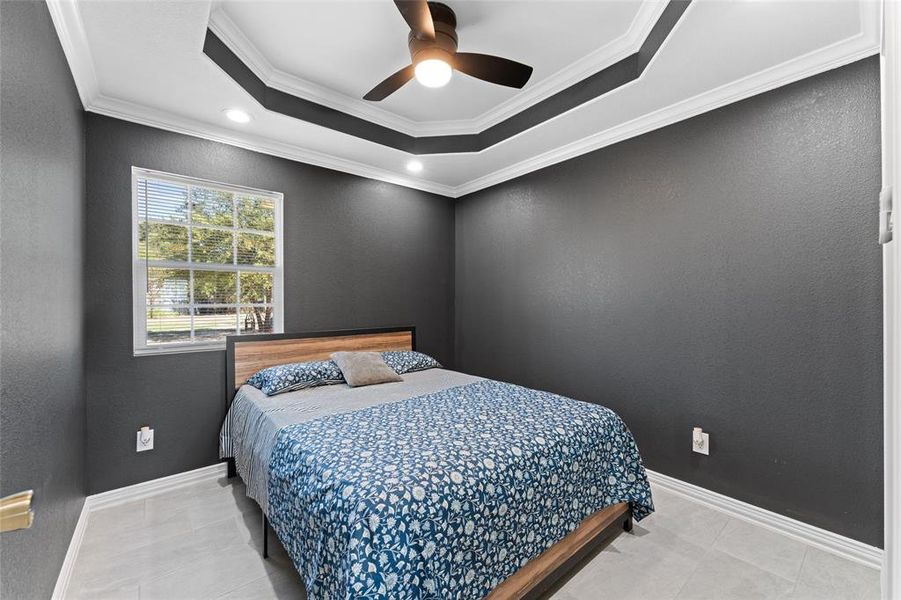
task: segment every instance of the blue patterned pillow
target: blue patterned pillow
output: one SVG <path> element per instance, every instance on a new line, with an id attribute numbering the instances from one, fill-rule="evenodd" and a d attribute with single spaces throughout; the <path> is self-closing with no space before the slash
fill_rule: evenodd
<path id="1" fill-rule="evenodd" d="M 388 351 L 380 353 L 386 364 L 399 374 L 401 374 L 435 368 L 442 368 L 442 365 L 435 359 L 425 354 L 414 351 Z"/>
<path id="2" fill-rule="evenodd" d="M 260 370 L 248 379 L 246 383 L 258 388 L 268 396 L 323 385 L 344 383 L 343 375 L 337 365 L 332 360 L 325 360 L 279 365 Z"/>

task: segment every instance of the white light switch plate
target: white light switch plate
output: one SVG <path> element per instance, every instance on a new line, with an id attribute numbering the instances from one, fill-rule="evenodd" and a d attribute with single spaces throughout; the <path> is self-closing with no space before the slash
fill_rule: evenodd
<path id="1" fill-rule="evenodd" d="M 142 440 L 142 434 L 141 430 L 137 431 L 136 440 L 136 451 L 139 452 L 150 450 L 152 450 L 154 446 L 154 430 L 149 428 L 149 432 L 144 438 L 144 440 L 150 440 L 145 443 Z"/>
<path id="2" fill-rule="evenodd" d="M 692 436 L 692 449 L 694 452 L 706 455 L 709 455 L 709 446 L 710 442 L 709 438 L 709 434 L 705 432 L 701 434 L 701 441 L 696 440 Z"/>

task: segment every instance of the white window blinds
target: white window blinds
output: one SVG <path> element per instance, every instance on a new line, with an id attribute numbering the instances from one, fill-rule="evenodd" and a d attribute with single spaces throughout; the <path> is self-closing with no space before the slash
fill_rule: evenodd
<path id="1" fill-rule="evenodd" d="M 282 245 L 281 232 L 282 194 L 243 188 L 169 174 L 133 168 L 134 349 L 136 354 L 173 352 L 223 348 L 226 335 L 282 332 Z"/>

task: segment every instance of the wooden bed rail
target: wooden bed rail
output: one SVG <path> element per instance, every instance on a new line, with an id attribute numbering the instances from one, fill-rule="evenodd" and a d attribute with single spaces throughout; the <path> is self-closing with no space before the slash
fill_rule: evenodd
<path id="1" fill-rule="evenodd" d="M 589 516 L 574 530 L 563 539 L 529 562 L 504 581 L 487 596 L 485 600 L 530 600 L 539 598 L 597 547 L 603 540 L 608 539 L 613 532 L 621 527 L 626 531 L 631 531 L 632 525 L 631 510 L 628 503 L 619 503 L 607 507 Z"/>

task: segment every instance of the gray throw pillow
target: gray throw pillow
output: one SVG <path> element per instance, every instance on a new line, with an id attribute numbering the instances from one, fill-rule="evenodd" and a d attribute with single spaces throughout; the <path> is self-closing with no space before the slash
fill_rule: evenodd
<path id="1" fill-rule="evenodd" d="M 390 382 L 404 381 L 402 377 L 389 367 L 378 352 L 334 352 L 331 357 L 341 371 L 348 385 L 354 387 Z"/>

